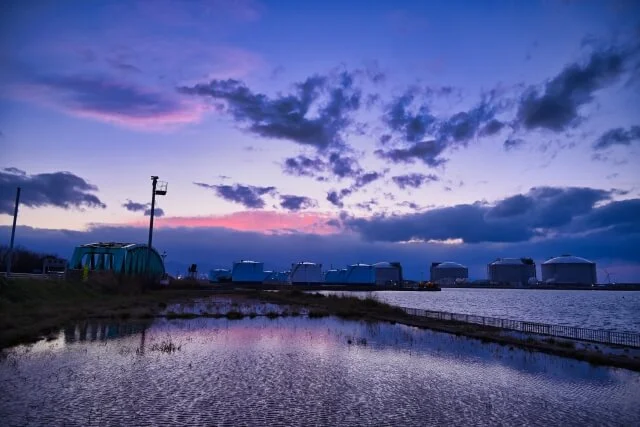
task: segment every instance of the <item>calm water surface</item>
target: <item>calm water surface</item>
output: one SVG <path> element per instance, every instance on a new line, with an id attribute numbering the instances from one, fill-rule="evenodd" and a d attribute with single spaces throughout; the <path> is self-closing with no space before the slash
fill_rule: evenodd
<path id="1" fill-rule="evenodd" d="M 431 310 L 442 311 L 562 325 L 598 329 L 605 329 L 640 333 L 640 291 L 585 291 L 502 289 L 457 289 L 445 288 L 438 292 L 389 291 L 360 293 L 358 294 L 373 294 L 379 299 L 394 305 Z"/>
<path id="2" fill-rule="evenodd" d="M 640 425 L 640 374 L 624 370 L 594 367 L 582 362 L 490 344 L 446 334 L 399 325 L 345 321 L 333 318 L 311 319 L 304 317 L 270 319 L 258 317 L 233 321 L 222 319 L 160 320 L 152 323 L 86 324 L 64 331 L 56 341 L 11 349 L 0 360 L 0 421 L 6 426 L 97 425 L 331 425 L 342 426 L 375 425 L 403 426 L 424 425 Z M 158 348 L 162 342 L 175 344 L 180 350 L 168 353 Z"/>

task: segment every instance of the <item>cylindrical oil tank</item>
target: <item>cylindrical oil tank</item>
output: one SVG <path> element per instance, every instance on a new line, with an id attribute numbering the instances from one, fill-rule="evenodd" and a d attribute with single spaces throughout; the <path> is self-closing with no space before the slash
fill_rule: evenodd
<path id="1" fill-rule="evenodd" d="M 345 282 L 348 284 L 352 284 L 371 285 L 375 284 L 375 270 L 372 265 L 359 263 L 360 264 L 354 264 L 349 266 L 346 273 L 346 278 Z"/>
<path id="2" fill-rule="evenodd" d="M 468 268 L 461 264 L 453 262 L 433 262 L 430 268 L 430 277 L 432 282 L 440 284 L 454 284 L 461 281 L 466 281 L 468 278 Z"/>
<path id="3" fill-rule="evenodd" d="M 232 277 L 232 282 L 245 283 L 262 283 L 265 277 L 264 268 L 264 263 L 253 261 L 242 260 L 242 261 L 233 263 L 233 267 L 231 275 Z"/>
<path id="4" fill-rule="evenodd" d="M 400 284 L 402 279 L 401 268 L 399 263 L 381 262 L 377 263 L 373 265 L 375 272 L 375 281 L 376 285 L 395 285 Z"/>
<path id="5" fill-rule="evenodd" d="M 311 262 L 300 262 L 292 264 L 291 271 L 290 279 L 292 284 L 303 284 L 320 283 L 323 281 L 321 267 L 322 269 L 322 264 L 318 264 Z"/>
<path id="6" fill-rule="evenodd" d="M 528 284 L 531 278 L 536 278 L 536 269 L 535 262 L 530 258 L 500 258 L 489 264 L 488 265 L 488 278 L 491 283 L 502 284 L 506 284 L 514 286 L 523 286 Z"/>
<path id="7" fill-rule="evenodd" d="M 568 255 L 564 255 L 558 257 L 552 258 L 541 264 L 542 281 L 546 283 L 571 284 L 593 284 L 597 283 L 597 278 L 596 263 L 580 257 Z"/>

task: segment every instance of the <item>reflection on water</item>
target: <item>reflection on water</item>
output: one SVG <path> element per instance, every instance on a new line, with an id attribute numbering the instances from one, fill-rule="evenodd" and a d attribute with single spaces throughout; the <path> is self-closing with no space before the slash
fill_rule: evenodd
<path id="1" fill-rule="evenodd" d="M 347 321 L 331 318 L 257 318 L 232 321 L 225 319 L 160 320 L 153 323 L 84 323 L 63 332 L 57 341 L 12 349 L 0 360 L 0 415 L 4 425 L 303 425 L 518 425 L 638 425 L 640 418 L 637 398 L 640 394 L 640 375 L 629 371 L 596 367 L 580 362 L 400 325 Z M 181 350 L 164 353 L 157 344 L 171 342 Z"/>
<path id="2" fill-rule="evenodd" d="M 438 292 L 400 291 L 350 292 L 346 294 L 353 296 L 358 295 L 362 296 L 373 295 L 382 301 L 398 306 L 510 319 L 596 329 L 605 329 L 640 333 L 640 291 L 597 291 L 575 290 L 553 290 L 445 288 Z M 324 293 L 342 293 L 333 291 L 325 291 Z"/>

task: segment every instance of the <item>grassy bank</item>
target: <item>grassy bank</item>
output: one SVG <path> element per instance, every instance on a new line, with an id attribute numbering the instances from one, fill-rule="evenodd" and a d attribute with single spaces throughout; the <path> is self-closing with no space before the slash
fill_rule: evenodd
<path id="1" fill-rule="evenodd" d="M 409 315 L 401 309 L 371 298 L 364 299 L 355 297 L 307 293 L 296 290 L 269 292 L 253 290 L 204 290 L 188 286 L 182 289 L 166 289 L 143 292 L 137 291 L 135 286 L 116 289 L 97 283 L 78 283 L 43 281 L 16 280 L 4 283 L 0 291 L 0 348 L 33 341 L 58 331 L 67 324 L 92 318 L 129 319 L 145 319 L 160 316 L 170 318 L 225 317 L 231 320 L 256 317 L 255 313 L 242 313 L 233 309 L 226 313 L 161 313 L 170 303 L 187 302 L 210 296 L 219 296 L 250 305 L 256 303 L 272 303 L 287 307 L 283 312 L 267 312 L 266 317 L 295 316 L 305 311 L 309 318 L 319 318 L 332 315 L 343 318 L 398 323 L 525 349 L 563 356 L 596 364 L 620 367 L 640 371 L 640 358 L 637 351 L 615 354 L 603 353 L 597 345 L 589 347 L 577 346 L 571 341 L 536 335 L 513 335 L 494 327 L 447 320 L 439 320 Z"/>
<path id="2" fill-rule="evenodd" d="M 2 280 L 0 287 L 0 348 L 31 342 L 55 332 L 68 323 L 91 318 L 108 318 L 117 319 L 140 318 L 150 318 L 171 302 L 191 299 L 201 292 L 194 290 L 162 290 L 142 292 L 137 285 L 114 287 L 104 283 L 78 283 L 62 281 L 34 280 Z"/>
<path id="3" fill-rule="evenodd" d="M 310 317 L 318 317 L 326 315 L 333 315 L 341 317 L 392 322 L 429 329 L 488 342 L 561 356 L 588 362 L 595 365 L 613 366 L 640 371 L 640 356 L 629 354 L 611 354 L 603 352 L 601 346 L 594 344 L 586 348 L 570 340 L 524 333 L 519 336 L 511 334 L 500 328 L 451 320 L 441 320 L 409 315 L 401 309 L 370 298 L 365 299 L 332 295 L 326 296 L 316 293 L 303 293 L 295 290 L 286 292 L 261 292 L 257 298 L 265 301 L 308 308 Z"/>

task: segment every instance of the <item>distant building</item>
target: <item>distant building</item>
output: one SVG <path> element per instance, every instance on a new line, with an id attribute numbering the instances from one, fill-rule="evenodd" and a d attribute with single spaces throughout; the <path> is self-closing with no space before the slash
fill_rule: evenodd
<path id="1" fill-rule="evenodd" d="M 354 264 L 349 266 L 346 272 L 345 279 L 346 284 L 356 284 L 365 285 L 363 284 L 371 285 L 375 284 L 376 280 L 374 267 L 372 265 L 359 263 L 360 264 Z"/>
<path id="2" fill-rule="evenodd" d="M 290 280 L 292 284 L 314 284 L 323 282 L 322 273 L 321 269 L 323 264 L 318 264 L 311 262 L 299 262 L 292 264 L 290 276 Z"/>
<path id="3" fill-rule="evenodd" d="M 347 269 L 331 269 L 326 272 L 324 277 L 325 283 L 330 284 L 338 284 L 346 282 L 346 277 Z"/>
<path id="4" fill-rule="evenodd" d="M 453 262 L 435 262 L 431 264 L 430 271 L 430 280 L 435 283 L 440 284 L 453 284 L 467 281 L 468 277 L 468 268 L 461 264 Z"/>
<path id="5" fill-rule="evenodd" d="M 78 271 L 84 269 L 93 273 L 99 274 L 99 272 L 125 276 L 144 275 L 149 274 L 158 278 L 164 276 L 165 272 L 164 263 L 160 254 L 153 247 L 149 252 L 147 244 L 108 242 L 100 242 L 81 245 L 75 248 L 69 263 L 69 269 Z"/>
<path id="6" fill-rule="evenodd" d="M 558 257 L 552 258 L 546 261 L 541 265 L 542 279 L 543 283 L 574 284 L 593 284 L 597 283 L 597 278 L 596 263 L 583 258 L 569 255 L 563 255 Z"/>
<path id="7" fill-rule="evenodd" d="M 488 278 L 491 283 L 500 284 L 506 284 L 514 286 L 523 286 L 529 284 L 531 278 L 535 279 L 537 277 L 536 272 L 536 266 L 534 261 L 530 258 L 500 258 L 489 264 L 487 268 Z"/>
<path id="8" fill-rule="evenodd" d="M 265 280 L 264 263 L 262 262 L 251 261 L 245 260 L 238 262 L 234 262 L 231 274 L 232 282 L 245 283 L 261 283 Z"/>
<path id="9" fill-rule="evenodd" d="M 215 269 L 209 271 L 208 278 L 210 282 L 214 283 L 227 282 L 231 281 L 231 271 L 227 269 Z"/>
<path id="10" fill-rule="evenodd" d="M 396 285 L 401 284 L 403 279 L 402 274 L 402 268 L 400 262 L 379 262 L 373 265 L 375 272 L 375 285 L 388 285 L 392 284 Z"/>

